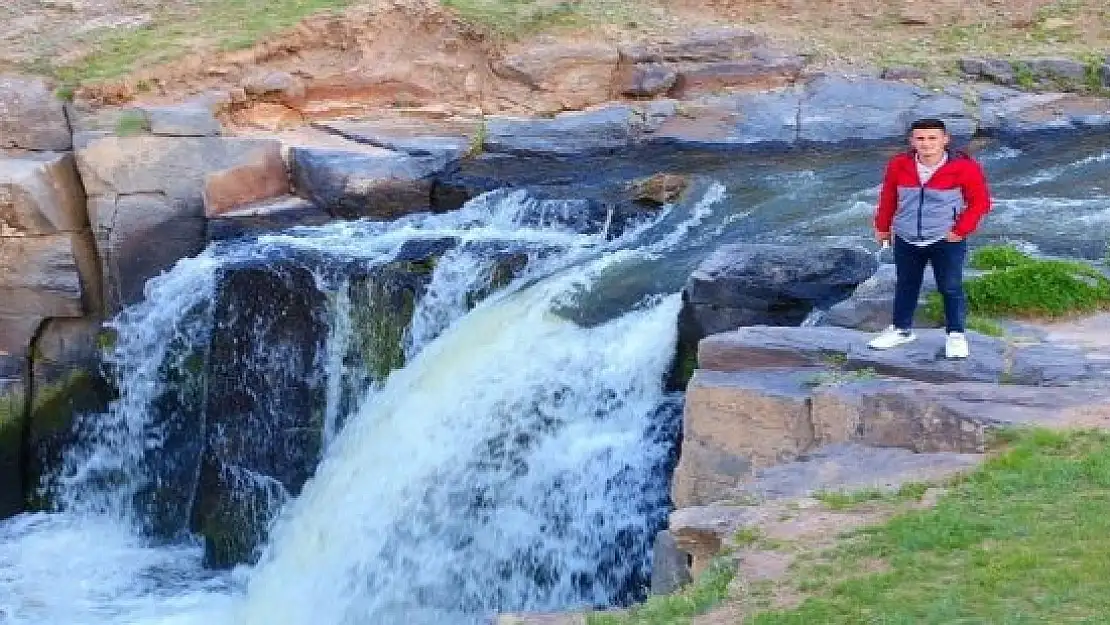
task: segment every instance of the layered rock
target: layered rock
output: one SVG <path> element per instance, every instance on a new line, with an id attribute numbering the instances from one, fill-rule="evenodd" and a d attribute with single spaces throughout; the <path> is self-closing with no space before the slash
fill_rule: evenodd
<path id="1" fill-rule="evenodd" d="M 54 96 L 53 90 L 48 82 L 41 78 L 11 75 L 0 75 L 0 149 L 15 148 L 29 150 L 62 151 L 72 148 L 72 140 L 62 102 Z"/>
<path id="2" fill-rule="evenodd" d="M 89 199 L 89 218 L 94 231 L 102 269 L 105 308 L 110 313 L 141 299 L 143 286 L 148 279 L 167 269 L 180 258 L 194 255 L 202 249 L 205 241 L 205 184 L 210 175 L 230 169 L 280 162 L 280 143 L 274 140 L 226 137 L 105 136 L 91 140 L 76 151 L 77 161 Z"/>

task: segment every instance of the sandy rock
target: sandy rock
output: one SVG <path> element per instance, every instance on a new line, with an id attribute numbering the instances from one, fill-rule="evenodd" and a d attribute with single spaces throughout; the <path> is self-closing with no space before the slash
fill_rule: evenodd
<path id="1" fill-rule="evenodd" d="M 84 189 L 78 176 L 73 155 L 53 152 L 25 153 L 21 157 L 6 158 L 0 157 L 0 237 L 50 234 L 79 231 L 88 228 Z"/>

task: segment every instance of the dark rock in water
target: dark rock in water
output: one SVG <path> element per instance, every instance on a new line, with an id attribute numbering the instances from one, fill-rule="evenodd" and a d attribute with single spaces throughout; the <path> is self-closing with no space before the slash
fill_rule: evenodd
<path id="1" fill-rule="evenodd" d="M 61 471 L 64 451 L 75 442 L 75 423 L 81 416 L 104 413 L 114 393 L 101 373 L 99 361 L 101 333 L 100 323 L 94 319 L 51 319 L 45 323 L 36 340 L 32 369 L 33 385 L 25 444 L 25 498 L 30 509 L 43 510 L 52 508 L 51 494 L 42 480 Z"/>
<path id="2" fill-rule="evenodd" d="M 308 201 L 300 198 L 288 197 L 252 206 L 246 209 L 223 214 L 206 222 L 208 241 L 231 239 L 257 235 L 299 226 L 318 226 L 333 220 L 327 212 Z"/>
<path id="3" fill-rule="evenodd" d="M 328 333 L 325 295 L 317 289 L 312 272 L 297 266 L 268 267 L 227 267 L 218 286 L 207 370 L 206 416 L 204 452 L 192 523 L 194 531 L 206 538 L 206 560 L 215 567 L 248 560 L 276 509 L 259 509 L 259 492 L 271 495 L 281 490 L 295 496 L 315 468 L 321 450 L 324 427 L 325 386 L 317 367 Z M 266 500 L 280 502 L 276 496 Z"/>
<path id="4" fill-rule="evenodd" d="M 685 308 L 703 336 L 748 325 L 798 325 L 815 306 L 836 302 L 848 296 L 856 287 L 874 273 L 878 264 L 874 256 L 862 248 L 826 247 L 814 245 L 790 246 L 755 244 L 735 244 L 721 247 L 703 262 L 691 276 L 684 290 Z"/>
<path id="5" fill-rule="evenodd" d="M 14 356 L 0 355 L 0 519 L 17 514 L 23 510 L 23 432 L 26 409 L 26 399 L 29 381 L 26 358 L 22 356 Z"/>
<path id="6" fill-rule="evenodd" d="M 446 161 L 438 156 L 410 156 L 398 153 L 374 153 L 315 148 L 294 147 L 291 151 L 293 185 L 296 192 L 336 216 L 346 218 L 370 217 L 375 218 L 395 218 L 409 213 L 430 210 L 432 179 L 446 167 Z"/>
<path id="7" fill-rule="evenodd" d="M 679 198 L 688 186 L 690 182 L 689 177 L 675 174 L 660 173 L 649 177 L 635 180 L 629 183 L 629 190 L 633 196 L 633 201 L 646 203 L 651 205 L 658 206 L 672 202 Z"/>

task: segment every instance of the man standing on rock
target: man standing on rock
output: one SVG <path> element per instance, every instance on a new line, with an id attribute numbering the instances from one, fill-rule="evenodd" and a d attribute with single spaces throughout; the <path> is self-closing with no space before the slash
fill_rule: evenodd
<path id="1" fill-rule="evenodd" d="M 915 340 L 912 325 L 926 266 L 931 265 L 944 306 L 946 336 L 945 354 L 947 358 L 968 358 L 969 348 L 965 335 L 966 299 L 963 288 L 963 268 L 967 252 L 967 240 L 991 206 L 990 194 L 981 166 L 965 153 L 949 151 L 950 136 L 940 119 L 921 119 L 912 123 L 909 139 L 911 150 L 893 157 L 887 165 L 874 222 L 876 239 L 884 246 L 893 245 L 896 270 L 896 283 L 892 325 L 868 344 L 873 349 L 889 349 Z"/>

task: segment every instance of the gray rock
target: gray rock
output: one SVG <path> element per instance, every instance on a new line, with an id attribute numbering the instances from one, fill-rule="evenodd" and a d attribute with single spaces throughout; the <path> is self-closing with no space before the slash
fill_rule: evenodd
<path id="1" fill-rule="evenodd" d="M 65 451 L 76 441 L 75 422 L 80 415 L 101 413 L 106 409 L 111 396 L 109 385 L 100 373 L 100 348 L 98 343 L 101 327 L 98 319 L 50 319 L 45 322 L 38 333 L 34 348 L 35 357 L 32 361 L 33 389 L 26 428 L 24 472 L 25 478 L 25 499 L 33 510 L 53 510 L 50 491 L 39 492 L 38 486 L 49 476 L 55 475 L 62 470 Z"/>
<path id="2" fill-rule="evenodd" d="M 672 594 L 688 584 L 692 582 L 687 554 L 679 549 L 674 539 L 668 530 L 661 530 L 656 535 L 653 545 L 653 552 L 651 582 L 651 594 L 656 595 L 667 595 Z"/>
<path id="3" fill-rule="evenodd" d="M 907 483 L 938 481 L 974 467 L 984 459 L 982 455 L 950 452 L 918 453 L 910 450 L 890 447 L 879 448 L 855 443 L 836 443 L 824 446 L 804 455 L 794 462 L 757 470 L 751 481 L 740 488 L 738 492 L 764 499 L 805 497 L 821 492 L 849 492 L 872 489 L 895 490 Z"/>
<path id="4" fill-rule="evenodd" d="M 851 296 L 829 308 L 821 318 L 821 324 L 872 332 L 880 331 L 892 323 L 894 293 L 896 282 L 896 271 L 893 264 L 884 264 L 869 278 L 858 286 Z M 929 322 L 924 316 L 921 305 L 929 293 L 936 291 L 936 284 L 931 272 L 927 272 L 923 283 L 919 306 L 914 322 L 917 327 L 936 327 L 935 323 Z"/>
<path id="5" fill-rule="evenodd" d="M 862 282 L 873 274 L 877 266 L 875 256 L 860 248 L 768 245 L 760 244 L 736 244 L 722 246 L 705 260 L 690 277 L 684 290 L 684 315 L 696 324 L 699 336 L 703 336 L 747 325 L 767 324 L 776 325 L 798 325 L 815 306 L 829 305 L 846 297 Z"/>
<path id="6" fill-rule="evenodd" d="M 317 289 L 311 270 L 289 265 L 279 267 L 249 266 L 227 269 L 219 276 L 206 379 L 206 422 L 204 446 L 191 528 L 205 538 L 205 560 L 209 566 L 226 567 L 253 560 L 256 548 L 263 544 L 269 523 L 289 495 L 295 496 L 316 466 L 322 446 L 323 430 L 317 414 L 324 402 L 325 385 L 315 371 L 317 357 L 323 353 L 327 334 L 324 294 Z M 280 361 L 259 356 L 265 354 L 281 354 Z"/>
<path id="7" fill-rule="evenodd" d="M 912 108 L 909 114 L 909 121 L 924 118 L 938 118 L 944 121 L 949 132 L 957 139 L 968 140 L 975 134 L 978 124 L 969 107 L 962 99 L 948 95 L 935 95 L 931 94 L 922 98 L 919 103 Z M 903 132 L 908 131 L 908 127 Z"/>
<path id="8" fill-rule="evenodd" d="M 0 350 L 0 519 L 7 518 L 23 511 L 24 507 L 23 495 L 24 491 L 23 475 L 24 459 L 23 435 L 26 415 L 26 400 L 30 382 L 26 365 L 27 359 L 22 356 L 10 356 Z M 0 330 L 6 329 L 3 321 L 0 317 Z"/>
<path id="9" fill-rule="evenodd" d="M 669 118 L 652 136 L 651 142 L 694 148 L 721 148 L 751 146 L 784 147 L 794 144 L 798 138 L 798 112 L 801 100 L 800 92 L 792 88 L 757 93 L 732 95 L 704 100 L 702 104 L 683 103 L 683 114 Z"/>
<path id="10" fill-rule="evenodd" d="M 820 441 L 851 441 L 873 446 L 902 448 L 921 453 L 943 452 L 984 453 L 991 436 L 1001 428 L 1014 426 L 1063 427 L 1090 426 L 1110 418 L 1110 407 L 1106 406 L 1104 389 L 1085 387 L 1051 388 L 975 383 L 926 384 L 901 380 L 876 380 L 818 388 L 812 397 L 812 417 L 815 436 Z"/>
<path id="11" fill-rule="evenodd" d="M 441 158 L 447 163 L 456 161 L 466 155 L 471 146 L 471 136 L 478 132 L 478 122 L 441 126 L 433 124 L 408 124 L 397 121 L 368 122 L 364 121 L 329 121 L 314 123 L 313 126 L 353 141 L 415 156 L 433 156 Z"/>
<path id="12" fill-rule="evenodd" d="M 631 106 L 613 105 L 589 111 L 562 113 L 551 119 L 537 119 L 502 117 L 488 117 L 483 148 L 489 152 L 501 152 L 522 155 L 546 155 L 569 156 L 615 152 L 630 146 L 635 142 L 642 130 L 640 116 Z"/>
<path id="13" fill-rule="evenodd" d="M 896 66 L 892 67 L 884 68 L 880 75 L 883 80 L 912 80 L 921 79 L 926 77 L 926 72 L 920 68 L 909 66 Z"/>
<path id="14" fill-rule="evenodd" d="M 49 84 L 42 78 L 12 75 L 0 75 L 0 148 L 11 148 L 62 151 L 72 148 L 71 136 L 62 101 L 55 97 Z"/>
<path id="15" fill-rule="evenodd" d="M 621 94 L 630 97 L 652 97 L 670 90 L 675 84 L 677 77 L 677 72 L 671 67 L 657 63 L 642 63 L 631 66 L 622 76 L 619 88 Z"/>
<path id="16" fill-rule="evenodd" d="M 1099 69 L 1100 85 L 1105 89 L 1110 89 L 1110 62 L 1102 64 Z"/>
<path id="17" fill-rule="evenodd" d="M 90 220 L 92 220 L 101 267 L 104 306 L 106 311 L 114 312 L 141 300 L 146 281 L 170 267 L 180 259 L 195 255 L 204 248 L 204 219 L 202 206 L 183 199 L 174 199 L 160 193 L 137 193 L 121 196 L 96 196 L 89 199 Z"/>
<path id="18" fill-rule="evenodd" d="M 1068 58 L 1036 58 L 1023 60 L 1032 72 L 1035 78 L 1063 83 L 1082 84 L 1086 83 L 1086 64 Z"/>
<path id="19" fill-rule="evenodd" d="M 85 192 L 78 174 L 72 153 L 38 152 L 11 158 L 0 157 L 0 237 L 19 235 L 40 235 L 79 231 L 88 227 Z"/>
<path id="20" fill-rule="evenodd" d="M 867 79 L 818 78 L 808 85 L 800 107 L 800 139 L 805 142 L 818 143 L 854 143 L 900 139 L 904 137 L 908 128 L 910 112 L 919 103 L 920 93 L 916 87 L 904 83 Z"/>
<path id="21" fill-rule="evenodd" d="M 1015 83 L 1015 73 L 1012 64 L 1008 61 L 1000 59 L 978 58 L 962 58 L 959 63 L 962 71 L 972 76 L 986 79 L 999 84 L 1010 85 Z"/>
<path id="22" fill-rule="evenodd" d="M 698 359 L 700 368 L 722 371 L 735 371 L 773 367 L 794 367 L 819 366 L 832 358 L 843 360 L 845 368 L 857 370 L 870 369 L 879 374 L 913 380 L 938 383 L 967 381 L 1033 385 L 1060 384 L 1081 381 L 1091 376 L 1090 364 L 1078 350 L 1046 345 L 1032 347 L 1010 346 L 1003 341 L 972 332 L 968 333 L 972 357 L 965 360 L 944 359 L 944 337 L 941 331 L 919 333 L 917 341 L 893 350 L 873 350 L 866 347 L 871 335 L 847 329 L 830 327 L 770 327 L 758 326 L 709 336 L 699 343 Z"/>
<path id="23" fill-rule="evenodd" d="M 293 186 L 295 193 L 310 200 L 333 215 L 344 218 L 392 218 L 415 212 L 426 211 L 431 208 L 431 192 L 433 177 L 446 166 L 441 157 L 415 157 L 395 152 L 373 153 L 324 148 L 294 147 L 290 152 Z"/>
<path id="24" fill-rule="evenodd" d="M 1060 94 L 1037 94 L 996 103 L 984 111 L 984 118 L 993 118 L 991 124 L 985 127 L 992 134 L 1012 142 L 1021 143 L 1064 134 L 1083 134 L 1110 127 L 1110 99 Z"/>
<path id="25" fill-rule="evenodd" d="M 0 315 L 50 317 L 78 317 L 98 311 L 100 303 L 98 285 L 100 279 L 92 236 L 86 231 L 27 237 L 0 237 Z"/>
<path id="26" fill-rule="evenodd" d="M 151 134 L 161 136 L 192 137 L 215 136 L 221 134 L 222 126 L 213 114 L 210 108 L 199 106 L 186 106 L 148 107 L 144 109 L 148 117 Z"/>
<path id="27" fill-rule="evenodd" d="M 210 241 L 231 239 L 258 235 L 300 226 L 319 226 L 334 219 L 325 211 L 306 199 L 291 196 L 253 205 L 245 209 L 223 214 L 206 222 L 206 239 Z"/>

